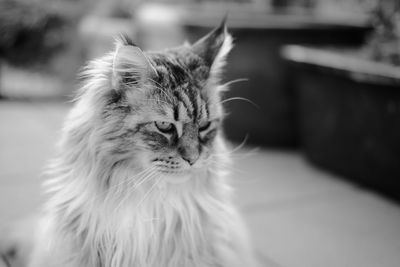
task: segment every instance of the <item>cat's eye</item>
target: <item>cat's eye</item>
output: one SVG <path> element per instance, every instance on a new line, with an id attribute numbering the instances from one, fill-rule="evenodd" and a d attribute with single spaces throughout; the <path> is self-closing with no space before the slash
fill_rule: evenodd
<path id="1" fill-rule="evenodd" d="M 155 125 L 160 132 L 165 133 L 172 133 L 174 130 L 174 125 L 171 123 L 163 121 L 157 121 L 156 120 Z"/>
<path id="2" fill-rule="evenodd" d="M 207 122 L 200 123 L 199 128 L 200 133 L 202 131 L 203 131 L 207 130 L 211 125 L 211 121 L 205 121 Z"/>

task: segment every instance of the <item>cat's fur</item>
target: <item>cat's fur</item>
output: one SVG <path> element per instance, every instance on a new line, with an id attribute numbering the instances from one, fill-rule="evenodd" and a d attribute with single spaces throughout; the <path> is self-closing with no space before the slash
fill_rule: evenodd
<path id="1" fill-rule="evenodd" d="M 125 38 L 118 40 L 115 52 L 91 63 L 84 73 L 86 79 L 76 103 L 66 121 L 60 146 L 60 153 L 49 168 L 46 186 L 51 195 L 38 233 L 30 267 L 191 267 L 254 267 L 252 254 L 241 219 L 231 201 L 231 189 L 228 184 L 225 169 L 230 160 L 221 134 L 220 125 L 223 115 L 219 94 L 222 88 L 219 77 L 227 55 L 232 46 L 232 40 L 224 24 L 194 44 L 154 53 L 144 53 Z M 162 132 L 158 125 L 162 122 L 173 123 L 173 128 L 168 132 Z"/>

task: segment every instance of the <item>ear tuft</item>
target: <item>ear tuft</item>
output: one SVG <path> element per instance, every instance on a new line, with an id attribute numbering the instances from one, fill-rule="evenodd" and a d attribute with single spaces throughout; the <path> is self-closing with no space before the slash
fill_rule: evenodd
<path id="1" fill-rule="evenodd" d="M 137 46 L 133 41 L 131 37 L 127 34 L 119 34 L 115 39 L 117 48 L 119 46 Z"/>
<path id="2" fill-rule="evenodd" d="M 211 73 L 219 73 L 225 64 L 226 57 L 233 46 L 232 41 L 232 36 L 228 33 L 226 24 L 227 16 L 225 16 L 220 25 L 205 36 L 192 45 L 192 51 L 201 57 L 211 70 Z"/>
<path id="3" fill-rule="evenodd" d="M 112 85 L 114 89 L 120 89 L 121 87 L 139 84 L 143 82 L 155 74 L 157 73 L 154 68 L 149 61 L 140 48 L 130 45 L 118 45 L 114 55 L 112 70 Z"/>

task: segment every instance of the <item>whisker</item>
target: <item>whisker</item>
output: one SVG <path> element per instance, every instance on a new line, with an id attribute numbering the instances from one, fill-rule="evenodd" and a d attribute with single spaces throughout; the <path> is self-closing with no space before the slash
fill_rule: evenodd
<path id="1" fill-rule="evenodd" d="M 160 177 L 150 188 L 147 192 L 139 202 L 136 207 L 136 209 L 138 209 L 150 194 L 158 184 L 161 181 L 162 177 Z"/>
<path id="2" fill-rule="evenodd" d="M 136 183 L 134 184 L 132 189 L 134 190 L 140 186 L 144 183 L 151 178 L 152 175 L 156 173 L 156 170 L 155 169 L 145 177 Z"/>
<path id="3" fill-rule="evenodd" d="M 151 81 L 162 88 L 162 85 L 156 81 L 150 78 L 146 79 L 150 81 Z"/>
<path id="4" fill-rule="evenodd" d="M 118 187 L 125 183 L 130 184 L 130 183 L 134 183 L 136 181 L 133 178 L 139 177 L 144 174 L 149 172 L 155 168 L 156 167 L 152 166 L 150 167 L 145 169 L 136 174 L 132 177 L 129 177 L 132 179 L 128 180 L 124 179 L 119 183 L 113 185 L 108 188 L 108 189 L 112 189 L 116 187 Z"/>
<path id="5" fill-rule="evenodd" d="M 229 150 L 222 152 L 218 153 L 214 153 L 211 155 L 229 155 L 234 153 L 239 150 L 243 148 L 248 139 L 248 134 L 246 134 L 246 135 L 241 143 L 237 146 L 231 150 Z"/>
<path id="6" fill-rule="evenodd" d="M 210 155 L 214 157 L 219 156 L 228 156 L 234 159 L 241 159 L 239 160 L 250 157 L 255 155 L 259 149 L 260 148 L 253 148 L 249 150 L 244 152 L 232 152 L 234 151 L 221 152 Z"/>
<path id="7" fill-rule="evenodd" d="M 126 188 L 137 181 L 135 180 L 141 180 L 143 176 L 147 176 L 150 173 L 154 171 L 155 168 L 156 167 L 152 166 L 148 168 L 127 179 L 123 179 L 122 181 L 107 188 L 107 190 L 99 194 L 95 199 L 96 199 L 100 198 L 103 194 L 107 194 L 106 200 L 107 199 L 114 195 L 122 194 L 125 188 Z"/>
<path id="8" fill-rule="evenodd" d="M 226 166 L 222 169 L 225 170 L 232 171 L 232 172 L 241 174 L 245 174 L 246 173 L 242 170 L 231 166 Z M 212 170 L 215 172 L 217 172 L 217 170 L 215 170 L 212 168 L 209 167 L 214 167 L 216 166 L 211 166 L 213 162 L 214 163 L 218 163 L 220 166 L 220 163 L 218 162 L 213 161 L 206 163 L 209 168 L 207 169 Z"/>
<path id="9" fill-rule="evenodd" d="M 154 80 L 150 78 L 147 79 L 151 81 L 157 85 L 156 88 L 163 92 L 166 97 L 169 98 L 170 101 L 173 101 L 173 98 L 169 95 L 167 93 L 165 89 L 166 88 L 163 88 L 161 84 Z"/>
<path id="10" fill-rule="evenodd" d="M 159 89 L 166 97 L 167 98 L 171 101 L 173 101 L 173 98 L 169 95 L 168 94 L 165 89 L 165 88 L 157 86 L 153 86 L 155 85 L 152 86 L 156 89 Z"/>
<path id="11" fill-rule="evenodd" d="M 229 86 L 236 83 L 241 82 L 246 82 L 250 80 L 246 78 L 237 78 L 239 79 L 235 79 L 227 82 L 221 85 L 223 87 Z"/>
<path id="12" fill-rule="evenodd" d="M 242 97 L 230 97 L 232 98 L 228 98 L 220 102 L 220 104 L 222 104 L 230 101 L 237 100 L 241 100 L 248 103 L 252 104 L 255 108 L 260 109 L 260 108 L 257 104 L 250 100 L 246 98 Z"/>
<path id="13" fill-rule="evenodd" d="M 135 184 L 134 185 L 132 188 L 128 188 L 129 191 L 128 191 L 118 204 L 117 209 L 119 209 L 130 196 L 132 196 L 133 193 L 139 186 L 155 177 L 154 175 L 156 172 L 156 170 L 153 170 L 152 172 L 148 174 L 143 178 L 142 177 L 141 181 Z"/>

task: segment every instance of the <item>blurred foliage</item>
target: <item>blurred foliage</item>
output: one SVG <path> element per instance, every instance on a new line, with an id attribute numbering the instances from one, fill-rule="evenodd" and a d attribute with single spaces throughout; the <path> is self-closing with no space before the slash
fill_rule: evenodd
<path id="1" fill-rule="evenodd" d="M 0 57 L 13 65 L 30 65 L 40 63 L 45 63 L 52 55 L 63 47 L 62 39 L 59 35 L 63 32 L 59 30 L 67 23 L 62 16 L 50 12 L 34 2 L 30 3 L 13 0 L 2 0 L 0 3 Z"/>
<path id="2" fill-rule="evenodd" d="M 371 22 L 374 28 L 374 30 L 369 39 L 366 46 L 366 49 L 368 56 L 375 60 L 400 66 L 400 0 L 377 0 L 374 6 L 370 10 L 371 18 Z"/>
<path id="3" fill-rule="evenodd" d="M 75 19 L 66 5 L 67 2 L 70 6 L 75 3 L 68 3 L 68 1 L 53 1 L 53 3 L 46 0 L 27 1 L 21 0 L 0 0 L 0 60 L 4 60 L 13 65 L 18 66 L 35 66 L 45 64 L 52 56 L 65 48 L 68 42 L 68 34 Z"/>

